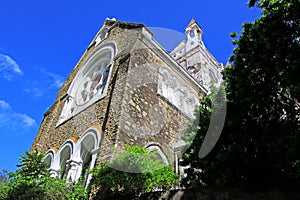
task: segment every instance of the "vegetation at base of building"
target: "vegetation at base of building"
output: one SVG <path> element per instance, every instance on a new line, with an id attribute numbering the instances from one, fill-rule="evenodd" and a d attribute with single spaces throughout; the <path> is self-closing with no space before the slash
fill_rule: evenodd
<path id="1" fill-rule="evenodd" d="M 231 58 L 233 65 L 226 68 L 223 73 L 227 102 L 227 114 L 225 124 L 218 142 L 212 151 L 204 159 L 199 159 L 198 154 L 209 125 L 210 117 L 211 96 L 207 96 L 201 102 L 201 106 L 197 109 L 200 113 L 200 123 L 190 127 L 190 133 L 194 132 L 195 138 L 193 143 L 184 155 L 183 165 L 191 164 L 191 168 L 187 170 L 187 176 L 183 181 L 183 185 L 191 187 L 203 187 L 265 189 L 276 188 L 295 189 L 300 186 L 300 134 L 300 103 L 300 84 L 299 80 L 300 74 L 300 0 L 250 0 L 249 7 L 257 6 L 262 12 L 261 17 L 252 23 L 244 23 L 242 33 L 238 39 L 236 33 L 230 34 L 234 38 L 233 42 L 236 46 L 234 54 Z"/>
<path id="2" fill-rule="evenodd" d="M 124 153 L 118 155 L 116 158 L 109 162 L 103 163 L 94 169 L 91 183 L 90 184 L 91 188 L 90 189 L 96 196 L 106 197 L 116 195 L 123 195 L 132 194 L 139 195 L 145 192 L 148 192 L 159 189 L 169 189 L 177 185 L 179 176 L 173 171 L 171 166 L 165 165 L 163 161 L 156 151 L 150 152 L 145 148 L 137 146 L 132 146 L 126 145 L 126 149 Z"/>
<path id="3" fill-rule="evenodd" d="M 126 151 L 111 162 L 104 163 L 97 167 L 93 171 L 93 178 L 89 187 L 91 194 L 96 187 L 101 189 L 101 193 L 109 196 L 114 195 L 122 195 L 131 194 L 138 195 L 145 192 L 150 192 L 154 189 L 168 189 L 175 186 L 179 177 L 173 170 L 171 166 L 166 166 L 161 158 L 156 151 L 149 153 L 146 148 L 135 146 L 126 146 Z M 20 157 L 19 169 L 15 172 L 9 173 L 3 169 L 0 174 L 0 200 L 21 200 L 25 199 L 40 200 L 47 199 L 56 200 L 81 200 L 88 199 L 88 193 L 82 185 L 82 181 L 75 183 L 70 182 L 57 178 L 51 178 L 48 169 L 47 163 L 43 162 L 44 154 L 40 154 L 36 151 L 31 153 L 27 152 Z"/>
<path id="4" fill-rule="evenodd" d="M 0 189 L 0 199 L 3 200 L 12 200 L 10 199 L 19 200 L 29 199 L 36 200 L 49 200 L 47 199 L 56 200 L 78 200 L 87 199 L 87 194 L 85 191 L 84 186 L 83 188 L 79 182 L 78 184 L 72 183 L 68 183 L 64 180 L 53 178 L 50 177 L 50 173 L 48 170 L 47 163 L 43 162 L 44 155 L 39 153 L 36 151 L 31 153 L 27 152 L 20 157 L 20 164 L 18 165 L 19 169 L 15 172 L 9 174 L 9 178 L 1 179 L 5 181 L 3 183 L 1 180 Z"/>

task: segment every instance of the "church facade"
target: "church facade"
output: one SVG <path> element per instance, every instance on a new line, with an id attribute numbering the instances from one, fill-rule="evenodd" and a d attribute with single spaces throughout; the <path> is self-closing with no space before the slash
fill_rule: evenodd
<path id="1" fill-rule="evenodd" d="M 179 163 L 182 147 L 186 145 L 180 137 L 188 122 L 195 117 L 194 110 L 199 103 L 199 99 L 208 94 L 212 84 L 218 85 L 221 81 L 222 64 L 218 63 L 205 47 L 202 40 L 202 28 L 192 19 L 186 29 L 187 41 L 182 41 L 170 54 L 153 39 L 153 34 L 142 24 L 122 22 L 111 19 L 107 19 L 88 47 L 67 79 L 57 94 L 56 100 L 46 113 L 31 149 L 46 153 L 45 162 L 49 163 L 49 169 L 53 177 L 64 178 L 76 182 L 85 172 L 87 168 L 91 169 L 102 162 L 112 159 L 124 150 L 126 144 L 146 147 L 150 151 L 157 151 L 165 163 L 173 166 L 176 173 L 180 171 Z M 91 179 L 90 174 L 86 176 L 87 183 Z"/>

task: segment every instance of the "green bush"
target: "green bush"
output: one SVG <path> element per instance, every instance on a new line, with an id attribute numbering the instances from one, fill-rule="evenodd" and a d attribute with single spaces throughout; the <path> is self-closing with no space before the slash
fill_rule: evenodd
<path id="1" fill-rule="evenodd" d="M 149 192 L 156 188 L 163 189 L 168 189 L 176 185 L 177 181 L 179 177 L 173 170 L 171 166 L 166 166 L 156 151 L 150 152 L 145 148 L 137 146 L 126 146 L 126 150 L 125 153 L 121 154 L 115 159 L 109 162 L 103 163 L 98 167 L 93 170 L 93 178 L 90 185 L 94 188 L 97 188 L 99 193 L 101 193 L 101 196 L 110 195 L 117 195 L 134 194 L 138 195 L 145 192 Z"/>
<path id="2" fill-rule="evenodd" d="M 47 169 L 47 164 L 43 162 L 44 155 L 39 153 L 36 151 L 32 153 L 26 152 L 20 158 L 20 164 L 18 165 L 19 169 L 15 172 L 9 174 L 9 180 L 5 181 L 0 186 L 0 199 L 3 200 L 22 200 L 26 199 L 37 200 L 76 200 L 87 199 L 87 195 L 84 188 L 80 184 L 70 183 L 66 184 L 65 180 L 51 178 L 48 170 Z"/>

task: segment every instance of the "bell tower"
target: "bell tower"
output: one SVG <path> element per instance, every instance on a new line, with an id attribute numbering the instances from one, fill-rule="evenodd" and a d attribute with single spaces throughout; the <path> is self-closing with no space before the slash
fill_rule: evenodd
<path id="1" fill-rule="evenodd" d="M 210 93 L 212 85 L 219 86 L 222 80 L 221 71 L 223 69 L 223 65 L 216 60 L 210 52 L 206 48 L 202 39 L 203 31 L 199 24 L 198 24 L 193 17 L 186 28 L 185 27 L 186 40 L 179 43 L 177 47 L 171 52 L 171 56 L 199 83 L 206 89 L 208 93 Z"/>
<path id="2" fill-rule="evenodd" d="M 202 29 L 197 23 L 194 19 L 193 17 L 192 19 L 188 25 L 185 29 L 185 33 L 187 37 L 186 50 L 187 51 L 188 51 L 195 47 L 199 45 L 203 45 L 202 36 L 203 32 Z"/>

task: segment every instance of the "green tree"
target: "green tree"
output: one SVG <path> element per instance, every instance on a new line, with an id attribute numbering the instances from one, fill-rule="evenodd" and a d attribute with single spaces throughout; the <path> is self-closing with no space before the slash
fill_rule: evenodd
<path id="1" fill-rule="evenodd" d="M 226 149 L 226 145 L 228 145 L 224 140 L 226 136 L 224 138 L 224 129 L 219 140 L 215 146 L 211 149 L 211 145 L 209 140 L 207 145 L 204 141 L 208 134 L 216 134 L 219 127 L 222 128 L 223 124 L 222 122 L 218 123 L 213 127 L 209 127 L 213 124 L 210 123 L 213 115 L 219 116 L 220 112 L 224 112 L 224 107 L 226 103 L 225 92 L 223 84 L 219 90 L 215 88 L 212 93 L 201 99 L 200 100 L 200 104 L 196 110 L 197 114 L 197 118 L 190 122 L 187 128 L 182 135 L 182 139 L 186 141 L 190 145 L 186 152 L 183 155 L 183 160 L 180 164 L 184 166 L 189 165 L 191 166 L 184 172 L 188 175 L 181 180 L 181 184 L 186 187 L 195 187 L 211 185 L 216 185 L 221 186 L 224 181 L 225 176 L 220 176 L 220 173 L 228 163 L 227 163 L 226 159 L 228 152 L 223 150 Z M 208 155 L 200 159 L 199 157 L 200 149 L 203 148 L 207 148 L 211 150 Z M 214 128 L 214 130 L 211 129 L 209 133 L 209 128 Z M 227 172 L 222 172 L 225 174 Z"/>
<path id="2" fill-rule="evenodd" d="M 300 115 L 300 80 L 300 0 L 250 0 L 249 6 L 258 6 L 261 10 L 261 17 L 252 23 L 245 23 L 240 37 L 233 40 L 236 47 L 231 58 L 233 66 L 226 68 L 223 73 L 226 90 L 226 94 L 228 101 L 226 122 L 219 141 L 211 153 L 203 159 L 189 162 L 188 158 L 198 153 L 199 146 L 192 147 L 185 156 L 185 163 L 191 163 L 192 167 L 189 171 L 193 180 L 188 178 L 186 182 L 208 186 L 260 188 L 289 187 L 299 187 L 300 157 L 299 151 Z M 201 144 L 201 130 L 199 134 L 197 142 Z M 200 169 L 195 173 L 193 168 Z M 236 33 L 231 35 L 235 37 Z"/>
<path id="3" fill-rule="evenodd" d="M 0 173 L 0 185 L 4 185 L 6 182 L 7 184 L 7 182 L 9 179 L 9 174 L 8 170 L 1 170 Z"/>
<path id="4" fill-rule="evenodd" d="M 8 189 L 6 186 L 8 184 L 9 178 L 9 172 L 6 170 L 1 170 L 0 173 L 0 199 L 3 199 L 7 197 Z"/>
<path id="5" fill-rule="evenodd" d="M 300 86 L 299 78 L 300 76 L 300 0 L 263 0 L 259 1 L 251 0 L 248 5 L 252 6 L 257 5 L 262 9 L 262 17 L 253 23 L 248 23 L 244 24 L 242 34 L 237 41 L 237 46 L 234 51 L 234 55 L 231 59 L 235 65 L 224 70 L 224 74 L 227 90 L 227 97 L 229 101 L 229 113 L 227 123 L 228 129 L 236 140 L 235 149 L 240 153 L 236 153 L 238 160 L 237 164 L 242 165 L 238 168 L 241 172 L 235 175 L 243 183 L 253 186 L 258 182 L 261 187 L 278 187 L 294 185 L 299 180 L 299 176 L 298 172 L 300 167 L 299 140 L 299 114 Z"/>
<path id="6" fill-rule="evenodd" d="M 79 199 L 87 199 L 86 193 L 84 189 L 81 185 L 73 183 L 66 184 L 64 180 L 59 179 L 51 178 L 48 170 L 47 169 L 47 164 L 43 161 L 44 155 L 39 153 L 36 151 L 31 153 L 27 152 L 20 157 L 20 164 L 16 166 L 21 167 L 16 172 L 10 173 L 9 179 L 6 183 L 2 185 L 0 192 L 0 199 L 7 200 L 12 200 L 10 199 L 19 200 L 27 199 L 38 200 L 49 199 L 53 200 L 70 199 L 74 200 Z"/>
<path id="7" fill-rule="evenodd" d="M 119 154 L 117 158 L 107 163 L 103 163 L 98 167 L 93 170 L 93 177 L 90 185 L 92 188 L 92 193 L 95 188 L 98 188 L 98 196 L 101 196 L 103 199 L 118 195 L 125 195 L 130 194 L 139 195 L 145 192 L 149 192 L 156 188 L 163 189 L 168 189 L 175 186 L 179 177 L 173 170 L 171 166 L 166 166 L 156 151 L 149 153 L 147 149 L 139 146 L 131 146 L 127 145 L 125 153 Z"/>

